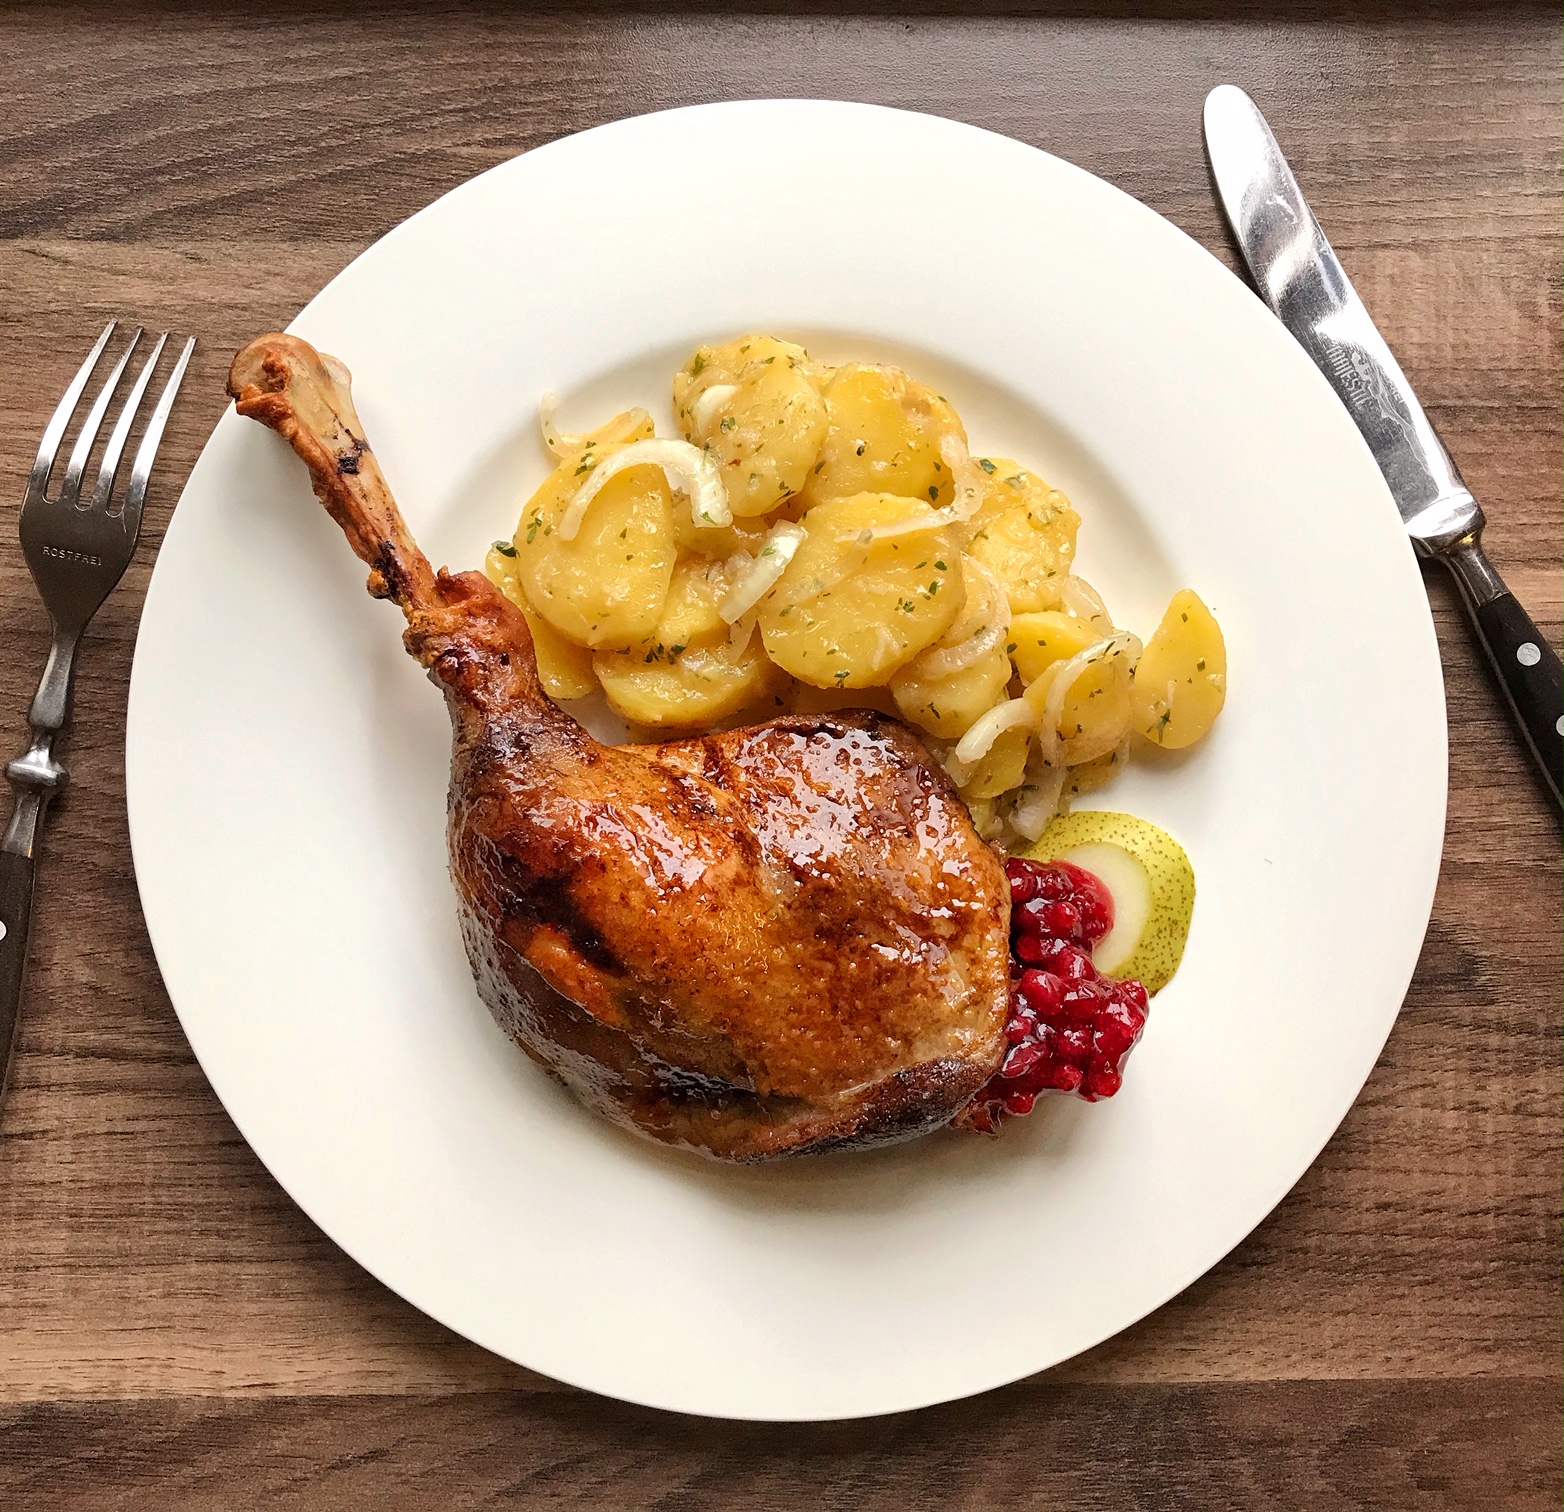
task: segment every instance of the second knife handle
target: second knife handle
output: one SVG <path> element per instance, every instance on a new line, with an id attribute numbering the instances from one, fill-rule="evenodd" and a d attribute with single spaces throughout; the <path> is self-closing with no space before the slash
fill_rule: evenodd
<path id="1" fill-rule="evenodd" d="M 1559 658 L 1518 600 L 1510 593 L 1491 566 L 1476 539 L 1471 536 L 1440 556 L 1455 576 L 1480 639 L 1556 805 L 1564 810 L 1561 783 L 1564 778 L 1564 675 Z"/>

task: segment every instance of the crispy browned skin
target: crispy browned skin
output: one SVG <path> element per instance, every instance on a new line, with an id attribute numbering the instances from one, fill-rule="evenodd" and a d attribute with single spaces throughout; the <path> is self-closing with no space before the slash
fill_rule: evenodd
<path id="1" fill-rule="evenodd" d="M 1008 895 L 1002 865 L 921 743 L 896 722 L 873 713 L 782 718 L 760 726 L 656 746 L 604 747 L 542 694 L 525 619 L 481 573 L 434 572 L 407 532 L 353 410 L 346 368 L 296 338 L 272 333 L 237 353 L 228 382 L 239 411 L 277 429 L 309 467 L 315 490 L 370 570 L 370 593 L 396 601 L 408 620 L 404 644 L 445 690 L 455 735 L 447 831 L 464 935 L 480 993 L 506 1031 L 586 1103 L 617 1123 L 666 1142 L 737 1160 L 903 1139 L 948 1123 L 1000 1061 L 1008 984 Z"/>

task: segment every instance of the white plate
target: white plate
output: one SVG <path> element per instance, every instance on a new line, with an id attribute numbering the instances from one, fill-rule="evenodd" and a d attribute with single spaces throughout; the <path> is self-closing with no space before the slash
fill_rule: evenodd
<path id="1" fill-rule="evenodd" d="M 755 1418 L 831 1418 L 907 1409 L 993 1387 L 1058 1362 L 1124 1328 L 1192 1282 L 1248 1233 L 1311 1163 L 1361 1088 L 1390 1028 L 1418 957 L 1440 860 L 1446 778 L 1442 682 L 1422 581 L 1371 456 L 1321 378 L 1257 300 L 1199 246 L 1131 198 L 1060 160 L 963 124 L 863 106 L 795 101 L 715 105 L 624 121 L 536 150 L 463 185 L 371 247 L 308 306 L 293 329 L 349 363 L 366 428 L 413 529 L 436 562 L 475 566 L 546 469 L 535 399 L 558 389 L 566 428 L 635 401 L 662 412 L 672 367 L 699 342 L 754 328 L 807 339 L 825 355 L 897 356 L 950 395 L 978 446 L 1038 465 L 1082 511 L 1082 563 L 1122 622 L 1148 632 L 1173 589 L 1193 584 L 1219 614 L 1230 647 L 1230 702 L 1211 739 L 1184 760 L 1142 764 L 1100 798 L 1172 829 L 1194 858 L 1200 895 L 1183 970 L 1158 1000 L 1121 1095 L 1096 1107 L 1058 1099 L 996 1141 L 945 1134 L 885 1152 L 732 1170 L 642 1144 L 584 1113 L 503 1038 L 474 994 L 455 921 L 442 838 L 449 735 L 441 699 L 399 647 L 400 616 L 365 596 L 361 568 L 277 437 L 226 414 L 193 472 L 161 551 L 136 645 L 126 775 L 137 875 L 160 968 L 197 1056 L 236 1124 L 283 1186 L 333 1239 L 388 1286 L 453 1329 L 529 1367 L 615 1397 L 692 1412 Z"/>

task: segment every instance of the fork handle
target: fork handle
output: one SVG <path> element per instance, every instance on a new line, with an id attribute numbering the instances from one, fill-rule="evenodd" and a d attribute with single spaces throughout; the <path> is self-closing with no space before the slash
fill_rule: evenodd
<path id="1" fill-rule="evenodd" d="M 0 851 L 0 954 L 0 1097 L 3 1097 L 12 1059 L 26 962 L 33 896 L 34 858 L 31 854 Z"/>
<path id="2" fill-rule="evenodd" d="M 80 638 L 80 629 L 63 628 L 57 621 L 52 624 L 51 644 L 46 664 L 29 711 L 29 723 L 34 731 L 63 731 L 69 720 L 74 677 L 75 658 Z"/>
<path id="3" fill-rule="evenodd" d="M 15 790 L 15 804 L 0 845 L 0 1099 L 3 1095 L 12 1063 L 25 971 L 33 901 L 35 860 L 45 813 L 51 798 L 67 784 L 67 773 L 55 757 L 56 731 L 35 729 L 32 744 L 25 754 L 6 765 L 5 774 Z"/>

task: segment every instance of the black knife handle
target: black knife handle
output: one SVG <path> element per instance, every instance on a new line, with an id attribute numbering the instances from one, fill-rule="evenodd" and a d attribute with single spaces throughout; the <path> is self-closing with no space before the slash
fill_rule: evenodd
<path id="1" fill-rule="evenodd" d="M 0 850 L 0 926 L 4 932 L 0 939 L 0 1098 L 4 1092 L 13 1052 L 25 969 L 32 907 L 34 870 L 34 856 Z"/>
<path id="2" fill-rule="evenodd" d="M 1555 804 L 1564 811 L 1560 780 L 1564 778 L 1564 675 L 1558 655 L 1488 561 L 1474 533 L 1439 555 L 1455 576 L 1474 627 Z"/>

